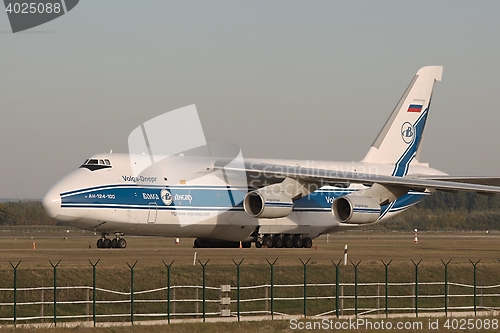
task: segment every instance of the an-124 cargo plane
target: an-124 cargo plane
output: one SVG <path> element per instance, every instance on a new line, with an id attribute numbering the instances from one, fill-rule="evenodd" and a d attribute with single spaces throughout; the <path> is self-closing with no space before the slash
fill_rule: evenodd
<path id="1" fill-rule="evenodd" d="M 60 222 L 102 234 L 97 243 L 98 248 L 126 248 L 125 235 L 195 237 L 195 247 L 230 247 L 240 245 L 273 248 L 308 248 L 312 246 L 312 240 L 322 234 L 336 232 L 377 223 L 400 213 L 414 205 L 435 191 L 472 191 L 488 195 L 500 193 L 499 178 L 473 177 L 453 177 L 418 161 L 425 126 L 429 111 L 434 84 L 442 78 L 442 66 L 430 66 L 419 69 L 364 158 L 358 162 L 316 162 L 296 160 L 245 160 L 241 163 L 235 163 L 223 158 L 211 158 L 181 154 L 165 158 L 138 174 L 133 171 L 134 166 L 149 155 L 114 154 L 100 154 L 90 157 L 81 166 L 54 185 L 43 198 L 43 205 L 48 215 Z M 228 182 L 228 178 L 241 180 Z"/>

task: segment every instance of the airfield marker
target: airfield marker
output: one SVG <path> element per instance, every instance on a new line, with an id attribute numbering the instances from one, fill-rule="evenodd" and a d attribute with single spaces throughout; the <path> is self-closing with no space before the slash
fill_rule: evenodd
<path id="1" fill-rule="evenodd" d="M 196 256 L 197 254 L 195 250 L 194 254 L 193 265 L 196 265 Z"/>
<path id="2" fill-rule="evenodd" d="M 415 236 L 414 239 L 414 244 L 418 244 L 418 230 L 416 229 L 414 229 L 414 233 L 415 231 L 414 236 Z"/>
<path id="3" fill-rule="evenodd" d="M 347 263 L 347 245 L 345 245 L 344 250 L 344 264 L 346 267 Z"/>

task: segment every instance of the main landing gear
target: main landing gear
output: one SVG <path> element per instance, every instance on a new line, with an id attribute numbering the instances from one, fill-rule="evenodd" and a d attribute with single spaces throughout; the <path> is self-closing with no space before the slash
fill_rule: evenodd
<path id="1" fill-rule="evenodd" d="M 120 237 L 123 236 L 123 233 L 115 233 L 115 238 L 113 239 L 106 238 L 106 234 L 103 233 L 101 237 L 97 242 L 97 247 L 100 248 L 126 248 L 127 244 L 126 239 Z"/>
<path id="2" fill-rule="evenodd" d="M 303 237 L 300 235 L 283 234 L 285 235 L 265 235 L 259 238 L 255 243 L 256 248 L 266 247 L 269 248 L 312 248 L 312 239 L 308 237 Z"/>

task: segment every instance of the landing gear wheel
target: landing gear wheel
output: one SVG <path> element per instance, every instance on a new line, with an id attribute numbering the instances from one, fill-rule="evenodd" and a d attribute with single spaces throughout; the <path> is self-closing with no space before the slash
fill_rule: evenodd
<path id="1" fill-rule="evenodd" d="M 115 238 L 111 241 L 111 248 L 118 248 L 117 244 L 118 240 L 119 239 Z"/>
<path id="2" fill-rule="evenodd" d="M 307 237 L 302 240 L 303 246 L 305 248 L 311 248 L 312 246 L 312 239 L 308 237 Z"/>
<path id="3" fill-rule="evenodd" d="M 262 243 L 258 241 L 255 241 L 255 247 L 257 248 L 261 248 L 262 247 Z"/>
<path id="4" fill-rule="evenodd" d="M 251 242 L 243 242 L 242 244 L 242 248 L 251 248 Z"/>
<path id="5" fill-rule="evenodd" d="M 283 246 L 283 238 L 278 236 L 274 236 L 273 239 L 273 247 L 278 248 L 282 248 Z"/>
<path id="6" fill-rule="evenodd" d="M 105 239 L 102 238 L 98 239 L 97 244 L 97 248 L 103 248 L 104 246 L 104 240 Z"/>
<path id="7" fill-rule="evenodd" d="M 201 248 L 202 246 L 201 242 L 197 237 L 194 241 L 194 248 Z"/>
<path id="8" fill-rule="evenodd" d="M 123 238 L 119 238 L 121 239 L 118 239 L 116 243 L 117 243 L 117 248 L 126 248 L 127 244 L 126 240 Z"/>
<path id="9" fill-rule="evenodd" d="M 112 243 L 110 239 L 105 239 L 103 243 L 104 247 L 103 245 L 103 248 L 111 248 L 111 243 Z"/>
<path id="10" fill-rule="evenodd" d="M 302 248 L 303 244 L 303 243 L 302 239 L 298 236 L 294 236 L 292 241 L 293 243 L 293 247 L 296 248 Z"/>
<path id="11" fill-rule="evenodd" d="M 262 245 L 267 247 L 268 248 L 272 248 L 273 246 L 273 241 L 271 237 L 267 236 L 265 236 L 262 241 Z"/>
<path id="12" fill-rule="evenodd" d="M 292 237 L 288 236 L 284 236 L 286 237 L 283 237 L 283 247 L 288 248 L 292 248 L 293 246 L 293 242 Z"/>

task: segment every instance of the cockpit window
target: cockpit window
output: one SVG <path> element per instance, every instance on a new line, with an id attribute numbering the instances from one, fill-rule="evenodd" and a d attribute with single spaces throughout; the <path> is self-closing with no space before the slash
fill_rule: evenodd
<path id="1" fill-rule="evenodd" d="M 92 171 L 103 169 L 108 169 L 112 167 L 111 163 L 109 159 L 88 159 L 79 167 L 82 168 L 86 168 Z"/>

